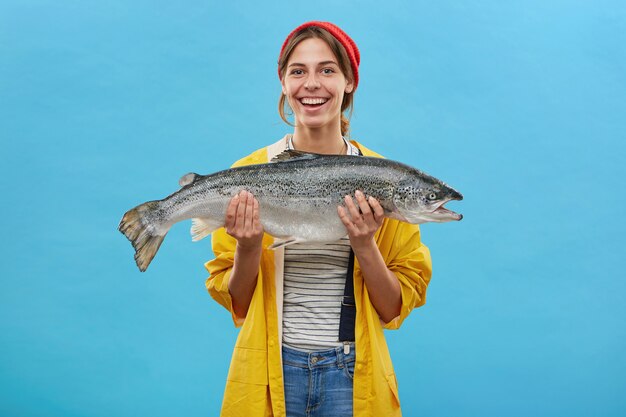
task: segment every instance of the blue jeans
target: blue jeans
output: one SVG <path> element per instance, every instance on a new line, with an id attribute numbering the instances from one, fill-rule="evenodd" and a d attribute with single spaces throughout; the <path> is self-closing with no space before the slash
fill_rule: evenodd
<path id="1" fill-rule="evenodd" d="M 322 417 L 326 416 L 341 417 L 353 416 L 353 380 L 355 360 L 355 351 L 354 346 L 352 342 L 349 354 L 344 354 L 344 347 L 339 347 L 327 350 L 309 353 L 283 346 L 283 370 L 285 394 L 287 417 Z"/>

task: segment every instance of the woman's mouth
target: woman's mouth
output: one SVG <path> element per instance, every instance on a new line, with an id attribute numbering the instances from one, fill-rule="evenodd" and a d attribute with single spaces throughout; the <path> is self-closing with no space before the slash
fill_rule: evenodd
<path id="1" fill-rule="evenodd" d="M 305 108 L 314 110 L 320 108 L 330 100 L 327 98 L 321 98 L 319 97 L 315 98 L 311 98 L 305 97 L 300 99 L 299 100 L 299 101 Z"/>

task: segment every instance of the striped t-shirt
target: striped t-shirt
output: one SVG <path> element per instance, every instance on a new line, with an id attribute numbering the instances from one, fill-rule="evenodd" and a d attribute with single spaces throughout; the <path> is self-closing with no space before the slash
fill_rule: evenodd
<path id="1" fill-rule="evenodd" d="M 305 351 L 323 350 L 342 345 L 338 338 L 340 316 L 350 252 L 350 244 L 347 236 L 338 241 L 326 243 L 304 243 L 285 246 L 284 269 L 283 320 L 283 343 L 288 346 Z M 360 151 L 347 140 L 347 155 L 358 155 Z M 288 141 L 288 148 L 293 149 L 292 136 Z"/>
<path id="2" fill-rule="evenodd" d="M 285 247 L 285 255 L 283 301 L 283 343 L 294 348 L 307 351 L 322 350 L 341 345 L 338 339 L 339 322 L 350 251 L 349 239 L 346 237 L 336 242 L 323 244 L 295 244 Z"/>

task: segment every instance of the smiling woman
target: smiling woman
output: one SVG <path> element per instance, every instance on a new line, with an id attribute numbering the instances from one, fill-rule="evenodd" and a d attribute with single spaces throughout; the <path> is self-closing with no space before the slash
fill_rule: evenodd
<path id="1" fill-rule="evenodd" d="M 278 64 L 278 70 L 282 88 L 282 92 L 279 102 L 279 112 L 283 120 L 289 123 L 285 115 L 285 103 L 293 110 L 296 120 L 294 137 L 308 137 L 318 127 L 326 126 L 318 132 L 322 136 L 333 137 L 346 136 L 349 131 L 349 118 L 343 114 L 347 111 L 352 112 L 353 104 L 353 94 L 358 84 L 358 66 L 360 62 L 360 54 L 353 41 L 346 35 L 342 36 L 337 32 L 337 38 L 321 26 L 303 26 L 293 31 L 283 45 Z M 338 39 L 342 39 L 354 48 L 344 48 Z M 337 153 L 336 149 L 327 153 Z M 338 125 L 340 132 L 336 131 Z"/>
<path id="2" fill-rule="evenodd" d="M 339 64 L 333 59 L 333 54 L 326 42 L 316 38 L 310 38 L 303 41 L 294 49 L 281 83 L 283 94 L 296 115 L 295 136 L 311 136 L 304 132 L 316 131 L 325 136 L 330 135 L 338 137 L 336 130 L 342 111 L 341 107 L 344 100 L 344 95 L 353 92 L 353 82 L 348 80 L 339 69 Z M 298 135 L 301 131 L 305 135 Z M 342 135 L 347 132 L 338 132 Z"/>
<path id="3" fill-rule="evenodd" d="M 395 375 L 382 329 L 397 329 L 412 310 L 424 304 L 426 291 L 431 275 L 431 262 L 428 248 L 422 244 L 418 226 L 385 217 L 381 204 L 373 197 L 366 197 L 361 190 L 354 190 L 343 199 L 344 205 L 337 207 L 340 240 L 321 243 L 297 243 L 297 239 L 289 239 L 278 245 L 263 229 L 258 201 L 248 190 L 243 190 L 229 202 L 224 226 L 211 235 L 215 258 L 205 264 L 210 275 L 206 283 L 210 295 L 231 312 L 235 325 L 241 328 L 232 359 L 222 407 L 222 416 L 364 416 L 368 415 L 397 416 L 401 414 Z M 359 78 L 360 53 L 354 41 L 336 25 L 326 22 L 307 22 L 291 32 L 283 44 L 277 63 L 282 92 L 279 107 L 280 116 L 286 123 L 285 106 L 291 107 L 295 119 L 292 133 L 238 161 L 234 166 L 268 163 L 285 150 L 325 154 L 380 156 L 357 142 L 346 140 L 350 120 L 344 113 L 351 109 Z M 331 169 L 318 175 L 337 181 Z M 302 218 L 301 213 L 293 212 L 293 218 Z"/>

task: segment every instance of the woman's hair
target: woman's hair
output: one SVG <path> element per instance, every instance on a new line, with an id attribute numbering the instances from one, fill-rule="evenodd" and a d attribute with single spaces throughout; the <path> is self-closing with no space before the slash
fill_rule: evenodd
<path id="1" fill-rule="evenodd" d="M 278 66 L 281 80 L 284 79 L 287 65 L 290 56 L 295 48 L 301 41 L 311 38 L 317 38 L 323 40 L 328 44 L 338 61 L 339 66 L 343 74 L 350 82 L 354 82 L 354 78 L 350 60 L 346 51 L 339 41 L 325 29 L 315 26 L 310 26 L 303 29 L 292 36 L 287 43 L 282 54 L 279 59 Z M 344 137 L 349 134 L 350 120 L 353 109 L 353 96 L 355 88 L 349 93 L 345 93 L 343 99 L 341 107 L 341 120 L 340 125 L 341 129 L 341 133 Z M 286 102 L 285 95 L 281 93 L 278 106 L 279 113 L 282 120 L 291 126 L 295 126 L 287 120 L 285 113 L 285 106 Z M 348 117 L 343 113 L 349 109 Z"/>

